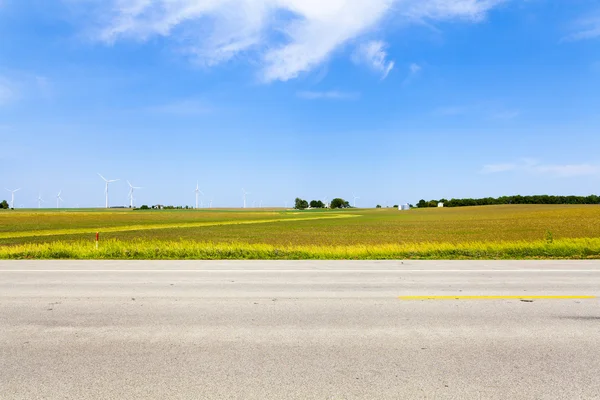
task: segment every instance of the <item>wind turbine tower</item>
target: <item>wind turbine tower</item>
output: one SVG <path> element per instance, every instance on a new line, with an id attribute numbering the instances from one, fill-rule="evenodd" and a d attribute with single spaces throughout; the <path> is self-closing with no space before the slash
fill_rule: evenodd
<path id="1" fill-rule="evenodd" d="M 199 190 L 199 185 L 197 181 L 197 185 L 195 190 L 194 191 L 196 195 L 196 197 L 195 208 L 197 209 L 199 208 L 198 204 L 199 200 L 199 194 L 205 195 L 204 194 L 203 192 Z"/>
<path id="2" fill-rule="evenodd" d="M 134 189 L 141 189 L 141 187 L 137 187 L 133 186 L 127 179 L 128 186 L 129 184 L 130 189 L 128 197 L 130 198 L 130 208 L 134 209 L 134 199 L 133 192 L 134 194 Z"/>
<path id="3" fill-rule="evenodd" d="M 355 209 L 356 207 L 356 199 L 357 199 L 361 198 L 359 197 L 354 194 L 353 195 L 354 200 L 353 203 L 354 203 L 353 206 Z"/>
<path id="4" fill-rule="evenodd" d="M 19 188 L 14 190 L 5 189 L 10 192 L 11 192 L 11 205 L 10 207 L 14 209 L 14 193 L 22 189 Z"/>
<path id="5" fill-rule="evenodd" d="M 61 197 L 62 190 L 60 190 L 57 195 L 56 197 L 57 199 L 57 205 L 56 207 L 58 210 L 59 206 L 60 201 L 64 201 Z"/>
<path id="6" fill-rule="evenodd" d="M 246 195 L 249 194 L 250 194 L 250 192 L 246 192 L 245 189 L 242 188 L 243 196 L 243 208 L 246 208 Z"/>
<path id="7" fill-rule="evenodd" d="M 105 194 L 106 200 L 105 207 L 108 208 L 109 208 L 109 198 L 108 191 L 109 183 L 111 183 L 119 180 L 120 179 L 108 180 L 105 178 L 99 173 L 97 174 L 104 180 L 106 184 L 105 189 Z"/>
<path id="8" fill-rule="evenodd" d="M 38 208 L 41 208 L 41 203 L 44 202 L 45 202 L 41 197 L 41 192 L 38 196 Z"/>

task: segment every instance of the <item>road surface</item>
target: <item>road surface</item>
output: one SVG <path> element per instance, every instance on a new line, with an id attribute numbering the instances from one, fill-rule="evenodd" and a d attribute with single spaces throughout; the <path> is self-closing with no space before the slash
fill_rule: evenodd
<path id="1" fill-rule="evenodd" d="M 1 261 L 0 266 L 0 399 L 348 399 L 600 399 L 600 301 L 582 296 L 600 296 L 600 263 L 595 261 L 470 262 L 260 261 L 211 262 L 181 261 Z M 400 296 L 443 296 L 518 296 L 510 299 L 433 300 L 406 300 Z M 533 296 L 578 296 L 582 298 L 540 299 Z"/>

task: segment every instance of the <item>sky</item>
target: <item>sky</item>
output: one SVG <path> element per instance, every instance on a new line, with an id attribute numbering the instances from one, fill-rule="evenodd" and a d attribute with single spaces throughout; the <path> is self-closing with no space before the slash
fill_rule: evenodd
<path id="1" fill-rule="evenodd" d="M 308 200 L 341 197 L 360 207 L 414 203 L 421 199 L 480 197 L 522 194 L 585 195 L 600 192 L 600 4 L 594 0 L 61 0 L 0 0 L 0 189 L 10 202 L 9 189 L 22 188 L 15 195 L 15 207 L 37 207 L 40 194 L 46 207 L 56 207 L 56 195 L 61 191 L 61 207 L 104 206 L 104 181 L 97 175 L 120 180 L 110 184 L 110 205 L 128 205 L 128 182 L 141 188 L 135 192 L 136 204 L 194 205 L 197 181 L 204 207 L 242 207 L 242 189 L 247 190 L 247 206 L 291 206 L 296 196 Z"/>

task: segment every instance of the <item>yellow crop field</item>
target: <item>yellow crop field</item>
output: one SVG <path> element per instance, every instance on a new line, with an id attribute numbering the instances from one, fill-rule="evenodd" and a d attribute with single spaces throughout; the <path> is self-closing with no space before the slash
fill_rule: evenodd
<path id="1" fill-rule="evenodd" d="M 600 258 L 600 205 L 505 205 L 476 207 L 417 209 L 402 211 L 390 209 L 306 210 L 153 210 L 19 211 L 5 210 L 0 213 L 0 258 L 207 259 L 393 259 L 416 258 L 461 259 L 552 258 Z M 95 249 L 94 232 L 100 232 L 99 250 Z"/>

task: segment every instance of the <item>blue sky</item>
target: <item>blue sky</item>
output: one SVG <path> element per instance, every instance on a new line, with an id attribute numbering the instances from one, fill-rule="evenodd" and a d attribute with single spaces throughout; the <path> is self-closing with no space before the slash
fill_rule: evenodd
<path id="1" fill-rule="evenodd" d="M 39 192 L 50 207 L 61 189 L 65 207 L 104 205 L 104 184 L 97 173 L 118 181 L 111 185 L 111 205 L 127 204 L 128 180 L 139 187 L 136 204 L 193 204 L 196 181 L 212 206 L 242 206 L 242 187 L 249 191 L 248 205 L 281 206 L 299 196 L 308 200 L 358 195 L 357 206 L 388 205 L 434 198 L 479 197 L 519 194 L 599 194 L 600 188 L 600 4 L 591 0 L 233 0 L 0 0 L 0 185 L 3 190 L 17 188 L 16 206 L 36 207 Z"/>

